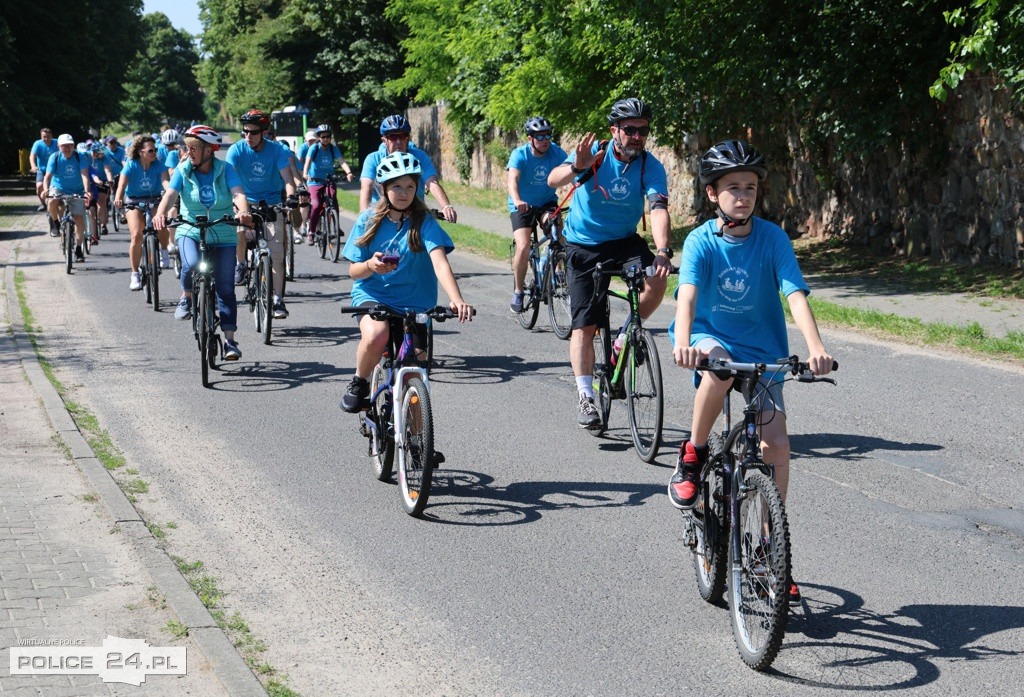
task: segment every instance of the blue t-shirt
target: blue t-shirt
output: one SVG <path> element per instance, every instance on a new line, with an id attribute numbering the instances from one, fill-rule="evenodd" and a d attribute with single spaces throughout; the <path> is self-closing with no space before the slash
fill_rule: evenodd
<path id="1" fill-rule="evenodd" d="M 281 203 L 281 190 L 284 184 L 279 170 L 288 168 L 288 156 L 285 150 L 272 141 L 266 141 L 264 146 L 257 152 L 244 141 L 238 141 L 230 147 L 225 159 L 233 168 L 241 182 L 247 198 L 251 202 L 256 203 L 262 200 L 272 205 Z"/>
<path id="2" fill-rule="evenodd" d="M 320 143 L 315 143 L 307 150 L 306 159 L 311 160 L 308 170 L 308 175 L 309 179 L 325 179 L 334 172 L 334 161 L 343 159 L 342 153 L 334 143 L 331 143 L 329 148 L 323 148 Z M 315 185 L 321 182 L 314 182 Z M 305 161 L 302 166 L 305 167 Z"/>
<path id="3" fill-rule="evenodd" d="M 633 236 L 644 212 L 646 198 L 668 196 L 666 172 L 661 162 L 650 152 L 628 163 L 620 161 L 613 153 L 613 144 L 609 143 L 601 165 L 591 179 L 575 190 L 564 230 L 566 240 L 573 243 L 588 246 Z M 600 143 L 593 143 L 592 154 L 598 151 Z M 574 155 L 564 160 L 571 165 L 574 161 Z M 643 170 L 643 187 L 641 187 L 641 170 Z"/>
<path id="4" fill-rule="evenodd" d="M 225 161 L 214 160 L 213 169 L 210 173 L 203 174 L 193 169 L 190 160 L 186 159 L 180 163 L 171 176 L 169 187 L 182 194 L 180 200 L 184 217 L 188 220 L 194 220 L 197 215 L 208 215 L 212 218 L 219 218 L 233 213 L 233 198 L 230 190 L 241 185 L 233 167 Z M 220 223 L 209 230 L 207 237 L 210 244 L 232 246 L 237 244 L 237 235 L 234 227 Z M 200 235 L 194 227 L 183 225 L 176 229 L 175 238 L 188 237 L 198 240 Z M 191 181 L 185 182 L 186 171 L 192 171 Z M 223 178 L 218 186 L 217 174 L 223 170 Z"/>
<path id="5" fill-rule="evenodd" d="M 136 159 L 127 161 L 120 175 L 128 178 L 124 194 L 131 198 L 154 197 L 161 196 L 163 192 L 161 176 L 167 170 L 155 160 L 146 170 L 143 166 L 141 160 Z"/>
<path id="6" fill-rule="evenodd" d="M 42 139 L 38 139 L 33 144 L 31 148 L 31 153 L 34 153 L 36 157 L 36 168 L 41 171 L 45 170 L 50 156 L 59 150 L 56 139 L 51 139 L 51 143 L 48 147 Z"/>
<path id="7" fill-rule="evenodd" d="M 106 181 L 107 179 L 105 167 L 110 167 L 112 174 L 116 165 L 116 164 L 111 156 L 105 153 L 102 157 L 97 158 L 90 155 L 90 168 L 94 168 L 96 170 L 96 174 L 101 180 Z"/>
<path id="8" fill-rule="evenodd" d="M 342 254 L 350 262 L 362 262 L 372 258 L 375 252 L 398 255 L 400 260 L 396 270 L 386 274 L 372 274 L 367 278 L 354 281 L 351 292 L 351 303 L 356 306 L 368 302 L 382 303 L 396 310 L 427 310 L 437 305 L 437 280 L 429 254 L 434 249 L 442 246 L 447 254 L 454 250 L 454 244 L 449 236 L 432 216 L 426 215 L 419 234 L 425 251 L 417 253 L 411 252 L 408 245 L 409 221 L 407 217 L 399 227 L 385 217 L 373 240 L 365 247 L 357 247 L 356 240 L 363 235 L 371 213 L 369 208 L 357 218 Z"/>
<path id="9" fill-rule="evenodd" d="M 789 355 L 788 338 L 784 313 L 778 292 L 786 296 L 801 290 L 809 294 L 790 241 L 785 232 L 776 224 L 754 217 L 752 231 L 746 238 L 719 237 L 713 233 L 719 228 L 717 219 L 710 220 L 689 233 L 684 243 L 679 268 L 679 284 L 695 285 L 697 289 L 695 314 L 690 339 L 691 346 L 704 338 L 714 338 L 722 344 L 733 360 L 745 362 L 769 362 Z M 674 320 L 669 330 L 674 345 Z"/>
<path id="10" fill-rule="evenodd" d="M 560 165 L 566 160 L 567 154 L 556 144 L 551 142 L 547 151 L 542 157 L 535 157 L 531 144 L 527 143 L 512 151 L 506 169 L 516 168 L 520 173 L 518 188 L 521 199 L 531 206 L 539 207 L 556 200 L 556 189 L 547 185 L 547 179 L 551 170 Z M 509 212 L 515 212 L 516 208 L 510 194 L 508 200 Z"/>
<path id="11" fill-rule="evenodd" d="M 51 185 L 64 193 L 71 194 L 86 194 L 82 178 L 83 170 L 88 173 L 90 157 L 77 151 L 73 152 L 70 159 L 66 159 L 62 153 L 58 151 L 50 156 L 46 164 L 46 174 L 52 174 Z"/>
<path id="12" fill-rule="evenodd" d="M 174 148 L 167 156 L 164 162 L 167 169 L 171 170 L 175 169 L 180 162 L 180 151 L 178 148 Z"/>
<path id="13" fill-rule="evenodd" d="M 378 150 L 367 157 L 362 166 L 360 178 L 367 178 L 374 181 L 371 197 L 371 207 L 380 197 L 380 188 L 376 181 L 376 170 L 382 159 L 388 155 L 386 144 L 382 143 Z M 430 177 L 437 176 L 437 172 L 428 154 L 410 143 L 407 152 L 418 160 L 422 171 L 416 195 L 422 200 L 425 196 L 425 183 Z"/>
<path id="14" fill-rule="evenodd" d="M 109 145 L 107 146 L 115 165 L 112 168 L 112 172 L 115 177 L 119 175 L 124 165 L 126 158 L 126 151 L 124 147 L 119 145 L 117 149 L 112 149 Z"/>
<path id="15" fill-rule="evenodd" d="M 157 141 L 156 149 L 157 153 L 157 161 L 162 162 L 166 161 L 169 152 L 167 148 L 161 141 Z"/>

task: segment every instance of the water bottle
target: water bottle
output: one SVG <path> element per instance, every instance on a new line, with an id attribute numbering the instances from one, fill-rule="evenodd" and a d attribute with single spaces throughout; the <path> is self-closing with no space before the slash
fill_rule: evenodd
<path id="1" fill-rule="evenodd" d="M 541 279 L 543 279 L 544 270 L 547 259 L 547 255 L 541 255 L 538 261 L 538 274 Z"/>
<path id="2" fill-rule="evenodd" d="M 619 333 L 613 343 L 612 360 L 613 364 L 617 364 L 620 355 L 626 339 L 626 331 L 625 326 L 621 328 Z"/>

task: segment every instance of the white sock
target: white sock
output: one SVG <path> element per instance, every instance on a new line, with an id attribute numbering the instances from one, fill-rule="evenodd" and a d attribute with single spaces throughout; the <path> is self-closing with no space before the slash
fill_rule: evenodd
<path id="1" fill-rule="evenodd" d="M 577 376 L 576 381 L 579 394 L 585 396 L 590 399 L 594 399 L 593 384 L 593 375 L 585 375 L 583 376 Z"/>

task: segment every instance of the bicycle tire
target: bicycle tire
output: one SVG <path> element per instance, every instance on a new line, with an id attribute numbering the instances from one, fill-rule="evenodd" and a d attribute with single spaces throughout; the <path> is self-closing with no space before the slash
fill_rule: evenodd
<path id="1" fill-rule="evenodd" d="M 65 240 L 64 248 L 66 267 L 66 273 L 71 275 L 74 260 L 75 238 L 74 225 L 70 222 L 65 222 L 63 228 L 62 234 Z"/>
<path id="2" fill-rule="evenodd" d="M 392 475 L 395 450 L 394 437 L 392 426 L 392 394 L 390 390 L 382 390 L 373 404 L 374 431 L 372 435 L 371 452 L 374 475 L 379 481 L 387 481 Z M 382 361 L 375 367 L 370 379 L 370 395 L 374 395 L 387 378 L 387 372 Z"/>
<path id="3" fill-rule="evenodd" d="M 85 231 L 83 239 L 83 249 L 86 255 L 91 255 L 92 244 L 91 243 L 91 237 L 95 228 L 91 216 L 87 214 L 85 217 Z"/>
<path id="4" fill-rule="evenodd" d="M 539 294 L 540 286 L 536 277 L 536 268 L 533 264 L 532 258 L 530 264 L 532 268 L 528 272 L 524 287 L 522 299 L 523 305 L 523 311 L 518 314 L 519 324 L 525 329 L 530 330 L 534 327 L 539 314 L 540 304 L 540 299 Z M 532 274 L 533 278 L 529 278 Z"/>
<path id="5" fill-rule="evenodd" d="M 549 271 L 547 275 L 549 316 L 553 332 L 558 339 L 566 340 L 571 336 L 572 328 L 571 329 L 572 319 L 566 269 L 566 256 L 564 252 L 558 251 L 550 256 L 548 263 Z"/>
<path id="6" fill-rule="evenodd" d="M 285 281 L 294 281 L 295 247 L 294 237 L 295 233 L 295 229 L 291 222 L 286 220 L 284 227 L 285 239 L 284 238 L 285 250 Z"/>
<path id="7" fill-rule="evenodd" d="M 209 387 L 210 353 L 210 321 L 208 304 L 207 287 L 208 280 L 201 278 L 194 284 L 193 293 L 194 308 L 193 313 L 193 327 L 199 347 L 201 370 L 201 379 L 203 387 Z"/>
<path id="8" fill-rule="evenodd" d="M 171 257 L 173 267 L 175 276 L 176 279 L 180 279 L 181 271 L 181 262 L 180 251 L 176 251 Z"/>
<path id="9" fill-rule="evenodd" d="M 148 242 L 144 239 L 143 244 L 142 257 L 139 268 L 139 272 L 140 282 L 145 292 L 144 297 L 147 304 L 152 301 L 151 293 L 148 248 Z"/>
<path id="10" fill-rule="evenodd" d="M 119 219 L 122 209 L 114 208 L 112 207 L 110 211 L 110 215 L 115 232 L 119 232 L 120 228 Z"/>
<path id="11" fill-rule="evenodd" d="M 628 345 L 629 361 L 624 375 L 630 429 L 635 449 L 641 460 L 647 463 L 652 462 L 657 455 L 662 435 L 664 400 L 661 367 L 656 345 L 653 336 L 645 329 L 641 328 L 636 334 L 637 343 Z"/>
<path id="12" fill-rule="evenodd" d="M 257 262 L 257 278 L 256 287 L 257 291 L 256 304 L 256 310 L 260 318 L 257 324 L 264 344 L 270 345 L 271 341 L 271 332 L 273 316 L 273 300 L 271 259 L 269 255 L 262 255 Z"/>
<path id="13" fill-rule="evenodd" d="M 606 351 L 601 332 L 607 332 L 607 327 L 598 327 L 594 335 L 594 352 L 595 360 L 593 372 L 593 383 L 595 398 L 595 404 L 600 416 L 599 428 L 590 431 L 596 435 L 601 435 L 607 430 L 611 407 L 612 395 L 611 376 L 608 372 L 610 357 Z"/>
<path id="14" fill-rule="evenodd" d="M 790 543 L 788 525 L 780 492 L 774 482 L 761 471 L 750 471 L 744 477 L 745 491 L 736 492 L 738 517 L 734 524 L 738 527 L 740 549 L 734 549 L 737 534 L 730 537 L 730 558 L 733 562 L 728 575 L 730 615 L 732 620 L 734 640 L 744 663 L 755 670 L 762 671 L 770 666 L 781 647 L 788 617 L 788 589 L 790 581 Z M 768 538 L 762 538 L 764 522 L 768 524 Z"/>
<path id="15" fill-rule="evenodd" d="M 707 602 L 715 605 L 723 599 L 726 583 L 729 522 L 728 524 L 729 509 L 725 504 L 721 465 L 723 447 L 720 435 L 712 435 L 708 442 L 709 449 L 707 470 L 701 484 L 701 497 L 696 508 L 689 513 L 693 536 L 691 549 L 699 594 Z"/>
<path id="16" fill-rule="evenodd" d="M 332 262 L 336 262 L 340 259 L 341 245 L 341 231 L 339 219 L 335 210 L 331 209 L 328 214 L 329 227 L 328 228 L 328 244 L 330 248 L 330 254 Z"/>
<path id="17" fill-rule="evenodd" d="M 434 324 L 432 320 L 427 322 L 427 347 L 426 351 L 427 355 L 425 368 L 428 376 L 430 375 L 434 366 L 434 361 L 433 357 L 434 353 Z"/>
<path id="18" fill-rule="evenodd" d="M 434 465 L 434 452 L 432 414 L 429 394 L 421 378 L 417 376 L 409 377 L 403 393 L 401 409 L 404 433 L 402 446 L 398 451 L 399 466 L 398 475 L 402 506 L 406 513 L 414 517 L 420 517 L 427 504 L 431 487 Z"/>
<path id="19" fill-rule="evenodd" d="M 148 242 L 150 263 L 149 280 L 152 291 L 152 305 L 154 311 L 159 311 L 159 279 L 161 271 L 160 266 L 160 251 L 159 240 L 155 235 L 151 235 Z"/>
<path id="20" fill-rule="evenodd" d="M 327 255 L 327 215 L 325 213 L 319 222 L 316 234 L 316 242 L 319 249 L 321 259 L 326 259 Z"/>

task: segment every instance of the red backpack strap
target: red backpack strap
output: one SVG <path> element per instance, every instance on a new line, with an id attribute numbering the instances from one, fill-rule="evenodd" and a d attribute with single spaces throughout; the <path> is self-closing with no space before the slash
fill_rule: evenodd
<path id="1" fill-rule="evenodd" d="M 609 141 L 608 139 L 600 141 L 596 159 L 591 167 L 578 176 L 573 186 L 565 197 L 557 206 L 553 216 L 558 214 L 573 195 L 575 190 L 595 176 L 599 167 L 600 167 L 607 152 Z M 595 190 L 599 189 L 608 197 L 607 193 L 595 182 Z"/>

